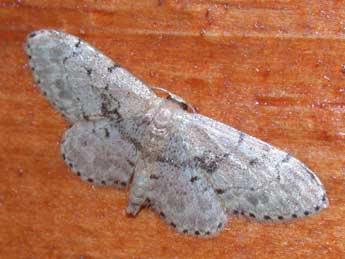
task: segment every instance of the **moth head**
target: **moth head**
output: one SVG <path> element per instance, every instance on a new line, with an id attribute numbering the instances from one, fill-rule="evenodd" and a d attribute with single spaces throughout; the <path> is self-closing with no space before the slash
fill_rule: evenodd
<path id="1" fill-rule="evenodd" d="M 155 115 L 153 121 L 153 123 L 156 129 L 164 129 L 168 126 L 171 121 L 173 113 L 173 108 L 168 105 L 169 106 L 165 106 L 161 107 Z"/>

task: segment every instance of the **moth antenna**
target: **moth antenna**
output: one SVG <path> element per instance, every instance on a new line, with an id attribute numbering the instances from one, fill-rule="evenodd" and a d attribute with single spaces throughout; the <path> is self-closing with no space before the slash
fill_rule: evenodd
<path id="1" fill-rule="evenodd" d="M 192 112 L 193 113 L 197 113 L 197 109 L 192 105 L 186 101 L 181 97 L 172 93 L 169 91 L 163 88 L 159 87 L 153 87 L 152 85 L 151 89 L 155 91 L 160 91 L 166 93 L 168 96 L 165 98 L 172 101 L 176 103 L 184 110 L 188 110 L 189 107 Z"/>

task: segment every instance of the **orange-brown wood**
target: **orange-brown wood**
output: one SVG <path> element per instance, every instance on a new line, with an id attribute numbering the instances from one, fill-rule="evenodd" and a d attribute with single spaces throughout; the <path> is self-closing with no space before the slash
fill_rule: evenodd
<path id="1" fill-rule="evenodd" d="M 0 254 L 0 258 L 117 258 L 158 259 L 187 258 L 345 258 L 345 41 L 345 1 L 249 0 L 219 1 L 180 0 L 140 1 L 96 1 L 0 0 Z M 40 28 L 54 28 L 80 36 L 151 85 L 159 85 L 179 95 L 197 107 L 201 113 L 226 123 L 266 141 L 292 154 L 308 165 L 320 177 L 328 192 L 331 207 L 318 215 L 291 223 L 262 225 L 241 219 L 231 219 L 224 232 L 212 239 L 203 239 L 181 235 L 169 227 L 152 211 L 145 209 L 134 219 L 125 215 L 128 192 L 109 188 L 95 188 L 74 176 L 64 164 L 59 151 L 59 141 L 68 124 L 47 102 L 35 87 L 23 48 L 27 33 Z"/>

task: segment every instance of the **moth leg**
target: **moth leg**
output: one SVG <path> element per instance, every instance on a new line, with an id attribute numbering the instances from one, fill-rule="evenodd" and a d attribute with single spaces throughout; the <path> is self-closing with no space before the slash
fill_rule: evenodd
<path id="1" fill-rule="evenodd" d="M 127 186 L 133 174 L 135 165 L 138 158 L 138 153 L 136 147 L 122 136 L 117 129 L 113 121 L 106 120 L 98 121 L 82 121 L 75 124 L 65 132 L 61 146 L 61 151 L 66 164 L 79 176 L 84 180 L 96 185 L 101 185 L 114 186 L 119 188 L 123 188 Z"/>

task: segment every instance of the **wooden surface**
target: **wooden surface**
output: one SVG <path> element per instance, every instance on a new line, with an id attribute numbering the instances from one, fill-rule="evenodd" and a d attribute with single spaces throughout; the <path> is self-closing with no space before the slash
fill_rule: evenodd
<path id="1" fill-rule="evenodd" d="M 113 259 L 132 258 L 140 259 L 205 258 L 345 258 L 345 64 L 345 1 L 299 1 L 295 0 L 263 1 L 248 0 L 220 1 L 130 1 L 126 0 L 116 1 L 8 1 L 0 0 L 0 258 L 109 258 Z M 180 235 L 168 226 L 152 211 L 145 209 L 134 219 L 125 215 L 128 192 L 107 188 L 94 188 L 75 177 L 64 164 L 59 151 L 59 141 L 68 124 L 46 101 L 35 88 L 23 49 L 25 37 L 30 31 L 41 28 L 54 28 L 77 35 L 86 40 L 151 85 L 159 85 L 176 93 L 197 107 L 201 113 L 233 126 L 289 152 L 307 164 L 320 178 L 326 187 L 330 201 L 330 207 L 319 215 L 291 223 L 262 225 L 242 219 L 231 219 L 224 232 L 212 239 L 203 239 Z"/>

